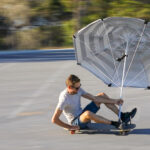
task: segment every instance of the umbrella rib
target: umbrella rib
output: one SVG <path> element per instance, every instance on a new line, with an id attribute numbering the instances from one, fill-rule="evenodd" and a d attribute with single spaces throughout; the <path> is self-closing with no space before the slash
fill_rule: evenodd
<path id="1" fill-rule="evenodd" d="M 98 68 L 101 73 L 108 79 L 117 87 L 118 87 L 120 86 L 116 84 L 118 83 L 116 83 L 108 76 L 99 68 Z M 90 69 L 89 70 L 86 66 L 85 69 L 86 67 L 89 71 Z M 94 74 L 98 77 L 95 73 Z M 92 62 L 94 63 L 93 60 Z M 89 57 L 88 59 L 90 59 Z"/>
<path id="2" fill-rule="evenodd" d="M 124 84 L 124 80 L 125 82 L 124 77 L 125 74 L 121 76 L 123 77 L 120 79 L 121 81 L 121 86 L 125 85 Z M 121 64 L 120 62 L 117 68 L 117 72 L 119 69 Z M 127 49 L 126 47 L 124 51 L 127 53 Z M 120 83 L 119 79 L 119 76 L 118 79 L 118 84 L 120 84 L 119 81 Z M 123 72 L 125 73 L 124 70 Z M 126 55 L 127 55 L 127 54 L 126 53 Z M 125 59 L 126 59 L 126 58 L 125 57 Z M 126 63 L 126 62 L 125 61 L 125 63 Z M 126 66 L 125 65 L 125 67 L 126 67 Z M 124 69 L 125 69 L 125 68 L 124 67 Z M 115 77 L 115 74 L 114 75 Z"/>
<path id="3" fill-rule="evenodd" d="M 110 74 L 111 78 L 106 75 L 105 73 L 103 73 L 103 71 L 99 70 L 115 85 L 118 87 L 119 87 L 119 85 L 117 85 L 118 84 L 113 81 L 111 78 L 113 78 Z M 79 39 L 81 43 L 83 43 L 85 45 L 85 47 L 87 47 L 90 50 L 90 47 L 89 46 L 87 46 L 88 44 L 85 44 L 86 42 Z M 104 68 L 104 69 L 106 69 Z M 95 56 L 96 57 L 96 56 Z M 100 68 L 99 68 L 100 69 Z M 106 71 L 106 70 L 105 71 Z"/>
<path id="4" fill-rule="evenodd" d="M 119 75 L 116 82 L 119 84 L 120 84 L 121 77 L 120 79 Z M 121 63 L 119 63 L 119 65 L 117 67 L 117 71 L 119 71 Z M 116 71 L 113 78 L 113 80 L 114 80 L 116 73 Z"/>
<path id="5" fill-rule="evenodd" d="M 130 80 L 127 84 L 128 87 L 130 83 L 133 83 L 136 82 L 134 81 L 139 75 L 145 71 L 146 68 L 148 68 L 150 66 L 150 64 L 147 65 L 147 66 L 140 71 L 135 77 Z M 133 82 L 134 81 L 134 82 Z"/>
<path id="6" fill-rule="evenodd" d="M 113 62 L 115 69 L 115 74 L 117 74 L 117 78 L 119 79 L 119 77 L 116 65 L 114 56 L 112 50 L 112 49 L 109 38 L 107 35 L 108 39 L 107 37 L 109 45 L 111 51 L 112 59 L 113 57 Z M 105 24 L 103 20 L 102 22 L 105 30 L 106 30 Z"/>
<path id="7" fill-rule="evenodd" d="M 137 51 L 142 38 L 144 32 L 146 27 L 146 25 L 145 23 L 142 31 L 142 32 L 140 36 L 140 38 L 137 44 L 136 48 L 132 57 L 132 59 L 128 68 L 124 81 L 124 83 L 126 79 L 132 64 L 135 57 L 135 55 Z"/>

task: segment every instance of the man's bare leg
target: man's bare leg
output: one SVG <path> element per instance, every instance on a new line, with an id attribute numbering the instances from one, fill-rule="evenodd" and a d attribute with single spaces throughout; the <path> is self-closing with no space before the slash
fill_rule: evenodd
<path id="1" fill-rule="evenodd" d="M 131 120 L 128 118 L 133 118 L 135 116 L 137 109 L 135 108 L 130 111 L 132 112 L 126 112 L 122 113 L 121 111 L 121 120 L 124 122 L 129 122 L 126 120 Z M 118 116 L 119 111 L 118 107 L 114 104 L 105 104 L 106 106 L 107 107 L 111 110 Z M 110 99 L 109 98 L 105 93 L 104 93 L 100 93 L 95 97 L 102 97 Z"/>
<path id="2" fill-rule="evenodd" d="M 101 116 L 95 114 L 89 111 L 85 111 L 82 115 L 81 113 L 80 120 L 81 122 L 85 123 L 91 121 L 91 120 L 97 123 L 111 124 L 111 121 Z"/>
<path id="3" fill-rule="evenodd" d="M 92 112 L 88 111 L 85 111 L 82 115 L 81 113 L 80 120 L 81 122 L 86 123 L 92 120 L 93 121 L 97 123 L 100 123 L 112 125 L 116 127 L 117 129 L 120 125 L 120 123 L 115 121 L 111 121 L 101 116 L 97 115 Z"/>
<path id="4" fill-rule="evenodd" d="M 119 111 L 117 106 L 114 104 L 105 104 L 107 108 L 109 108 L 111 110 L 118 116 Z M 105 93 L 104 93 L 100 93 L 95 97 L 102 97 L 110 99 L 109 98 Z"/>

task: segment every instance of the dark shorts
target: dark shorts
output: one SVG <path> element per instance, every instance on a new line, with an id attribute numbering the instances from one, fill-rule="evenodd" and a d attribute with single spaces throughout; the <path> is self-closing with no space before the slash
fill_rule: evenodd
<path id="1" fill-rule="evenodd" d="M 80 115 L 86 111 L 88 110 L 89 111 L 94 113 L 98 113 L 97 112 L 100 108 L 99 106 L 98 108 L 94 102 L 92 102 L 90 103 L 83 109 L 82 113 L 73 120 L 71 124 L 74 125 L 76 125 L 80 127 L 80 129 L 86 129 L 89 122 L 85 123 L 81 122 L 80 119 Z"/>

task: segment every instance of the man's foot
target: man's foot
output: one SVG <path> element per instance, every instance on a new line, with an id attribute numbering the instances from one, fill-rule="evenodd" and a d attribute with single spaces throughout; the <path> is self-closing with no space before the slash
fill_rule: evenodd
<path id="1" fill-rule="evenodd" d="M 130 112 L 123 113 L 122 112 L 121 117 L 122 122 L 127 123 L 134 117 L 137 111 L 137 108 L 135 108 Z"/>
<path id="2" fill-rule="evenodd" d="M 111 125 L 116 126 L 114 127 L 119 128 L 121 124 L 120 122 L 112 121 L 111 120 Z"/>

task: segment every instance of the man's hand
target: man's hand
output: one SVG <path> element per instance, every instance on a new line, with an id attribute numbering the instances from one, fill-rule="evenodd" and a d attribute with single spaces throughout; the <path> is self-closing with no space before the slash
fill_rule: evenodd
<path id="1" fill-rule="evenodd" d="M 59 118 L 62 113 L 62 110 L 58 109 L 56 109 L 54 114 L 52 118 L 52 123 L 54 123 L 64 128 L 70 130 L 68 131 L 73 131 L 81 129 L 78 127 L 80 126 L 73 126 L 66 123 L 60 120 L 60 118 Z"/>
<path id="2" fill-rule="evenodd" d="M 78 126 L 72 126 L 68 129 L 71 131 L 72 130 L 79 130 L 81 128 Z"/>
<path id="3" fill-rule="evenodd" d="M 122 99 L 118 99 L 117 101 L 116 99 L 116 104 L 118 105 L 122 105 L 123 104 L 123 100 Z"/>

